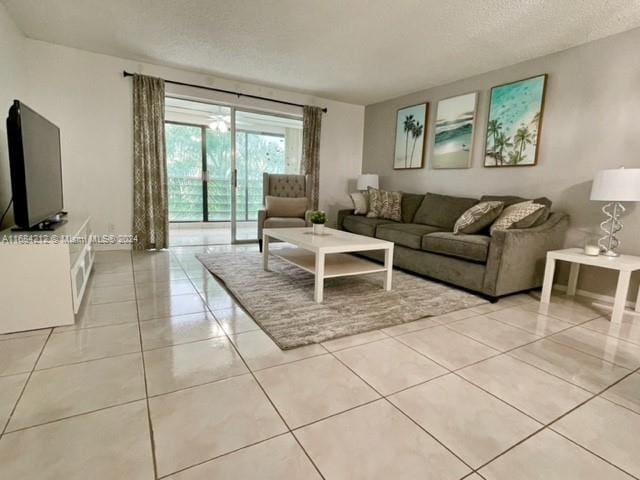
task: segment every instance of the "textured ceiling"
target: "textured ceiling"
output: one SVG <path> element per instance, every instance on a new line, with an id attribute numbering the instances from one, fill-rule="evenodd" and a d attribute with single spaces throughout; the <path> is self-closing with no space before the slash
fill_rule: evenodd
<path id="1" fill-rule="evenodd" d="M 241 0 L 2 0 L 25 35 L 31 38 L 136 60 L 169 65 L 354 103 L 368 104 L 506 66 L 640 26 L 640 0 Z"/>

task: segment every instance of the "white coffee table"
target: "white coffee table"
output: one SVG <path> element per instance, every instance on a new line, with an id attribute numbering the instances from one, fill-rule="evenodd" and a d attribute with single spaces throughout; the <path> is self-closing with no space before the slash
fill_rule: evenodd
<path id="1" fill-rule="evenodd" d="M 630 280 L 631 273 L 640 269 L 640 257 L 629 255 L 620 255 L 619 257 L 595 256 L 586 255 L 579 247 L 547 252 L 547 256 L 541 300 L 541 314 L 550 302 L 556 260 L 571 262 L 569 279 L 566 293 L 571 296 L 575 295 L 580 265 L 588 265 L 616 270 L 619 272 L 611 319 L 611 323 L 620 323 L 623 318 Z M 635 311 L 640 313 L 640 289 L 635 305 Z"/>
<path id="2" fill-rule="evenodd" d="M 391 290 L 392 286 L 393 252 L 394 243 L 386 241 L 333 229 L 325 228 L 323 235 L 314 235 L 311 228 L 305 227 L 298 228 L 272 228 L 263 230 L 263 268 L 268 271 L 269 254 L 274 255 L 302 269 L 315 275 L 314 299 L 318 304 L 323 301 L 324 279 L 328 278 L 385 272 L 384 283 L 385 290 Z M 385 250 L 384 266 L 374 262 L 348 254 L 353 252 L 370 251 L 371 250 Z M 292 244 L 292 248 L 287 247 L 269 250 L 269 239 L 275 239 Z"/>

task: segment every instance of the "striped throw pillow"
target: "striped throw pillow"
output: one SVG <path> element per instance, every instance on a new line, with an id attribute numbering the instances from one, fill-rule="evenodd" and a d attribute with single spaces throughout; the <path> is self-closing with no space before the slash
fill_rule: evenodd
<path id="1" fill-rule="evenodd" d="M 487 201 L 478 203 L 467 210 L 459 217 L 454 226 L 453 231 L 454 234 L 472 234 L 477 233 L 493 223 L 500 214 L 504 207 L 504 203 L 500 201 Z"/>

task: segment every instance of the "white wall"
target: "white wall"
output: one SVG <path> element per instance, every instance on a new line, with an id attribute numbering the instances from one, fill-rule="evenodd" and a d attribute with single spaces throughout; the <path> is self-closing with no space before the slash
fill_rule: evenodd
<path id="1" fill-rule="evenodd" d="M 126 234 L 131 232 L 132 216 L 132 101 L 131 78 L 123 78 L 122 71 L 139 72 L 184 82 L 210 86 L 276 98 L 297 103 L 326 106 L 329 112 L 323 117 L 321 148 L 321 208 L 329 210 L 334 215 L 339 206 L 349 205 L 348 189 L 349 181 L 357 177 L 361 170 L 364 120 L 364 107 L 251 85 L 234 82 L 201 74 L 147 64 L 23 38 L 26 83 L 29 93 L 26 103 L 59 126 L 61 130 L 65 207 L 71 214 L 85 212 L 92 214 L 94 230 L 98 233 Z M 166 90 L 194 97 L 204 96 L 203 90 L 171 87 Z M 278 108 L 276 103 L 242 101 L 256 108 Z M 2 168 L 6 169 L 6 159 L 2 159 Z M 226 100 L 237 101 L 227 96 Z"/>
<path id="2" fill-rule="evenodd" d="M 9 107 L 14 99 L 24 98 L 27 93 L 25 85 L 24 64 L 24 37 L 8 14 L 4 5 L 0 2 L 0 217 L 11 199 L 11 188 L 7 146 L 5 118 Z M 11 225 L 13 221 L 11 208 L 0 228 Z"/>
<path id="3" fill-rule="evenodd" d="M 434 192 L 478 197 L 483 194 L 515 194 L 530 198 L 547 195 L 554 203 L 553 209 L 568 212 L 571 217 L 571 228 L 567 240 L 567 245 L 580 245 L 585 236 L 585 231 L 597 232 L 602 217 L 599 203 L 588 201 L 592 179 L 598 170 L 621 166 L 640 167 L 640 129 L 637 122 L 640 109 L 640 63 L 638 59 L 640 28 L 551 55 L 439 87 L 429 89 L 366 107 L 363 172 L 380 174 L 382 187 L 410 192 Z M 472 164 L 472 168 L 456 170 L 433 170 L 428 167 L 420 170 L 392 171 L 396 112 L 398 108 L 426 101 L 430 103 L 428 146 L 433 140 L 434 109 L 439 99 L 476 90 L 480 91 Z M 490 87 L 543 73 L 549 73 L 537 166 L 516 168 L 484 168 L 482 164 Z M 621 252 L 640 255 L 640 205 L 630 204 L 625 219 L 625 228 L 619 235 L 622 240 Z M 580 279 L 579 288 L 611 295 L 615 286 L 615 277 L 612 272 L 586 269 Z M 640 275 L 636 275 L 629 297 L 634 299 Z"/>

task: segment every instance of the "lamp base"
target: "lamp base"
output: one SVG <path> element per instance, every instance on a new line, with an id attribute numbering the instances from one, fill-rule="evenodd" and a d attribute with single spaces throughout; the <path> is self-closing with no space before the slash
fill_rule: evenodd
<path id="1" fill-rule="evenodd" d="M 608 218 L 599 225 L 605 234 L 598 242 L 603 256 L 614 257 L 618 257 L 619 255 L 615 250 L 619 247 L 620 241 L 615 234 L 622 230 L 623 226 L 620 220 L 620 213 L 625 211 L 624 206 L 618 202 L 611 202 L 602 208 L 603 212 Z"/>
<path id="2" fill-rule="evenodd" d="M 620 255 L 619 253 L 612 250 L 605 250 L 600 253 L 602 256 L 613 257 L 611 258 L 619 257 Z"/>

